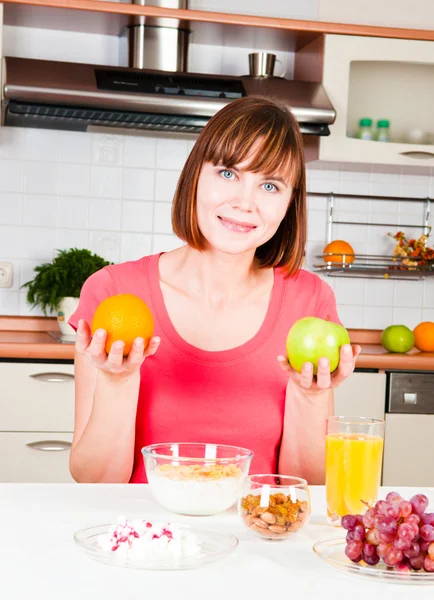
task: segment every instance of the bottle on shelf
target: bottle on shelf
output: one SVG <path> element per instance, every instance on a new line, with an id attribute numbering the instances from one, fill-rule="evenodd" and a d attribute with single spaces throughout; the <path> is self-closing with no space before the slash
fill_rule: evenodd
<path id="1" fill-rule="evenodd" d="M 380 142 L 390 142 L 390 121 L 388 120 L 382 119 L 384 120 L 378 120 L 377 122 L 375 139 Z"/>
<path id="2" fill-rule="evenodd" d="M 358 133 L 357 137 L 362 140 L 373 140 L 374 137 L 373 132 L 372 123 L 372 119 L 368 118 L 362 118 L 359 122 L 359 126 Z"/>

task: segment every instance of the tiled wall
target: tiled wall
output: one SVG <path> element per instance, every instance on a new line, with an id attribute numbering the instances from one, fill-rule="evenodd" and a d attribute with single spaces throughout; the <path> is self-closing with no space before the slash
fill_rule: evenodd
<path id="1" fill-rule="evenodd" d="M 86 247 L 115 262 L 138 258 L 142 255 L 176 247 L 180 242 L 171 234 L 170 205 L 178 176 L 194 141 L 187 139 L 165 139 L 143 136 L 92 134 L 9 128 L 0 128 L 0 260 L 12 260 L 15 268 L 14 288 L 0 291 L 0 314 L 16 315 L 41 314 L 38 309 L 31 309 L 20 286 L 33 277 L 33 266 L 52 259 L 57 248 Z M 428 281 L 384 281 L 328 278 L 336 292 L 341 319 L 347 327 L 382 328 L 392 323 L 402 322 L 412 327 L 422 320 L 434 320 L 434 278 Z M 4 54 L 41 58 L 56 58 L 61 60 L 86 61 L 104 64 L 118 64 L 119 38 L 63 32 L 61 45 L 55 32 L 5 27 Z M 337 164 L 308 170 L 308 188 L 313 192 L 352 194 L 401 195 L 408 197 L 434 197 L 434 175 L 414 176 L 377 172 L 349 171 Z M 338 219 L 351 221 L 418 224 L 423 221 L 422 204 L 409 202 L 401 203 L 374 200 L 340 200 L 336 205 Z M 191 44 L 190 70 L 234 74 L 244 73 L 249 49 L 206 46 L 198 48 Z M 394 243 L 386 234 L 397 228 L 368 226 L 336 226 L 332 237 L 347 239 L 358 252 L 380 253 L 392 251 Z M 310 197 L 309 202 L 309 238 L 306 267 L 312 269 L 326 241 L 327 202 L 325 198 Z M 292 55 L 278 53 L 290 73 L 292 66 Z"/>

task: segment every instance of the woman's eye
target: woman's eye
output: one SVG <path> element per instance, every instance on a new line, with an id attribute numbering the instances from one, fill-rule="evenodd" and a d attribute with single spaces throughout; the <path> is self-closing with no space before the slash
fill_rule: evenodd
<path id="1" fill-rule="evenodd" d="M 223 178 L 230 179 L 234 178 L 234 173 L 231 171 L 226 169 L 221 171 L 220 170 L 220 175 L 221 174 Z"/>
<path id="2" fill-rule="evenodd" d="M 278 191 L 277 187 L 274 184 L 270 183 L 267 183 L 263 184 L 263 189 L 264 187 L 265 191 L 270 192 Z"/>

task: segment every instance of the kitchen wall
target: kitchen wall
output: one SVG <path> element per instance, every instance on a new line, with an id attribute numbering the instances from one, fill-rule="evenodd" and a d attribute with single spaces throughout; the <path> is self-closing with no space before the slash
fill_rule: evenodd
<path id="1" fill-rule="evenodd" d="M 170 220 L 171 200 L 179 174 L 195 139 L 165 139 L 148 136 L 61 132 L 28 129 L 0 128 L 0 259 L 14 262 L 15 276 L 13 289 L 0 290 L 0 314 L 17 315 L 42 314 L 27 304 L 21 285 L 33 277 L 33 267 L 54 257 L 56 248 L 86 247 L 115 262 L 135 259 L 143 255 L 177 247 L 180 242 L 172 235 Z M 422 320 L 434 320 L 434 278 L 426 281 L 388 281 L 328 278 L 336 293 L 341 318 L 347 327 L 382 328 L 392 323 L 402 322 L 412 327 Z M 394 243 L 386 234 L 398 228 L 387 223 L 417 224 L 423 221 L 423 206 L 419 203 L 344 199 L 337 202 L 337 219 L 365 222 L 365 226 L 335 226 L 332 237 L 349 240 L 356 252 L 383 253 L 392 251 Z M 119 38 L 63 32 L 60 44 L 57 31 L 4 27 L 4 54 L 56 59 L 118 65 Z M 405 175 L 398 172 L 382 172 L 378 169 L 348 170 L 348 165 L 320 164 L 308 170 L 308 189 L 313 192 L 353 194 L 396 195 L 420 198 L 434 195 L 434 173 L 419 175 Z M 246 72 L 248 51 L 259 47 L 253 39 L 250 48 L 190 45 L 190 71 L 241 74 Z M 326 235 L 327 202 L 325 198 L 309 197 L 309 238 L 305 268 L 312 269 L 325 243 Z M 293 56 L 277 52 L 290 74 Z M 385 222 L 384 228 L 369 226 L 369 222 Z M 420 231 L 415 229 L 408 231 L 418 235 Z"/>

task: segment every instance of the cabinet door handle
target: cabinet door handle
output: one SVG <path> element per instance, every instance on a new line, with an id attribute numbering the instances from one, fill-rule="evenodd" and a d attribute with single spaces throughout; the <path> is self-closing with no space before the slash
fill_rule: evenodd
<path id="1" fill-rule="evenodd" d="M 400 154 L 409 158 L 420 159 L 430 159 L 434 158 L 434 152 L 424 151 L 403 151 L 405 152 L 400 152 Z"/>
<path id="2" fill-rule="evenodd" d="M 71 442 L 54 440 L 45 440 L 43 441 L 37 441 L 25 444 L 26 446 L 33 450 L 48 451 L 50 452 L 55 451 L 60 451 L 69 450 L 71 447 Z"/>
<path id="3" fill-rule="evenodd" d="M 69 382 L 74 380 L 74 375 L 69 373 L 49 372 L 38 373 L 32 374 L 29 376 L 39 381 L 60 383 Z"/>

